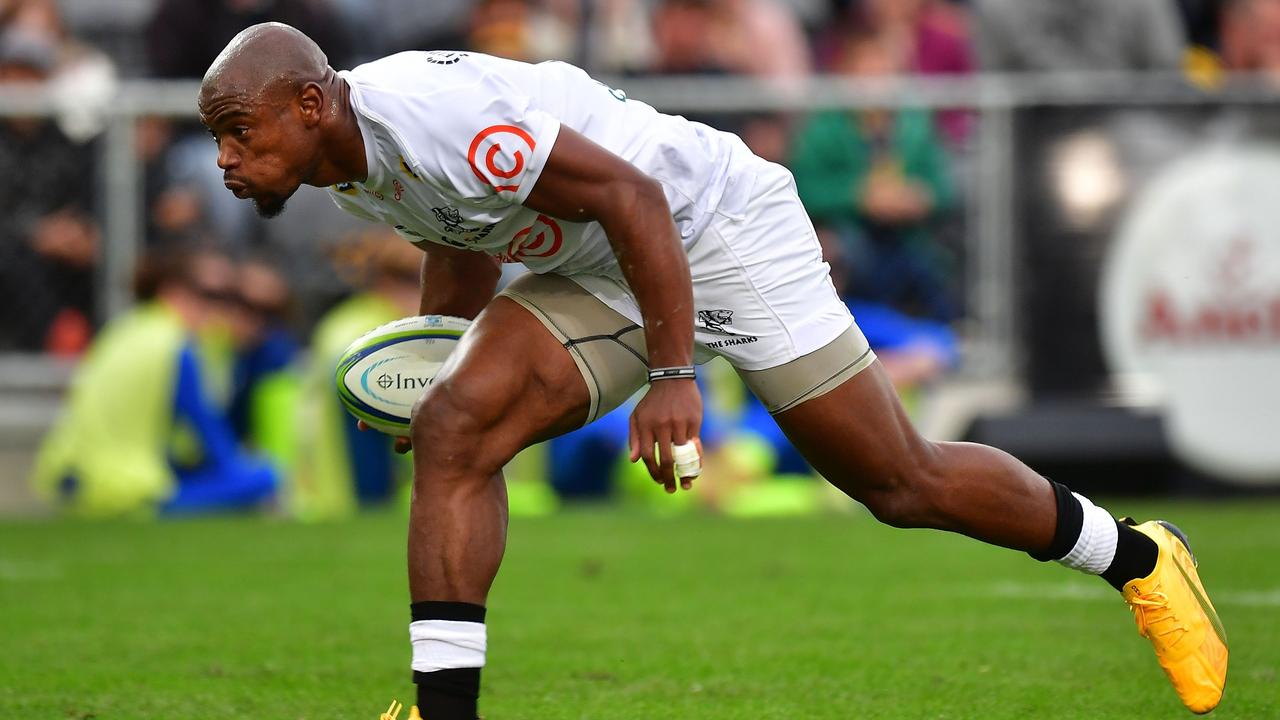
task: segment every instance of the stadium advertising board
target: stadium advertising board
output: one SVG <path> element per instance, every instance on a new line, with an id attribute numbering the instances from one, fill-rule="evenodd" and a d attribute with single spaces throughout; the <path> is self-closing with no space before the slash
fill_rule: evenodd
<path id="1" fill-rule="evenodd" d="M 1189 155 L 1158 174 L 1136 198 L 1122 223 L 1104 264 L 1100 295 L 1100 322 L 1105 355 L 1122 388 L 1148 396 L 1165 408 L 1170 444 L 1182 461 L 1209 474 L 1243 484 L 1280 484 L 1280 328 L 1280 146 L 1257 144 L 1214 148 Z"/>

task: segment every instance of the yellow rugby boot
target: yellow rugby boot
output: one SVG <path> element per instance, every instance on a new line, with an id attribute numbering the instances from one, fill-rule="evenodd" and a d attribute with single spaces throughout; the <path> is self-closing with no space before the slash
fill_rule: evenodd
<path id="1" fill-rule="evenodd" d="M 398 716 L 403 708 L 402 704 L 393 700 L 387 711 L 380 713 L 379 720 L 398 720 Z M 410 709 L 409 714 L 406 720 L 422 720 L 417 707 L 413 705 Z"/>
<path id="2" fill-rule="evenodd" d="M 1123 588 L 1123 597 L 1133 611 L 1140 634 L 1151 641 L 1159 662 L 1184 705 L 1193 712 L 1201 714 L 1214 710 L 1221 699 L 1226 679 L 1228 660 L 1226 637 L 1221 622 L 1198 577 L 1197 564 L 1184 535 L 1175 525 L 1162 521 L 1151 521 L 1136 525 L 1132 519 L 1122 518 L 1124 522 L 1152 539 L 1158 547 L 1158 559 L 1154 570 L 1148 577 L 1128 581 Z"/>

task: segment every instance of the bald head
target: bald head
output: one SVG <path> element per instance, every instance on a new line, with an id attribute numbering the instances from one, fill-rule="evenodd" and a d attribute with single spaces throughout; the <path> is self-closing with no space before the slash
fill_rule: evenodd
<path id="1" fill-rule="evenodd" d="M 274 22 L 249 27 L 234 37 L 204 75 L 198 100 L 200 115 L 218 145 L 218 166 L 224 170 L 224 183 L 237 197 L 253 200 L 260 213 L 269 217 L 282 211 L 285 202 L 303 183 L 322 186 L 367 176 L 363 139 L 349 101 L 349 88 L 328 64 L 325 55 L 313 41 L 295 28 Z"/>
<path id="2" fill-rule="evenodd" d="M 316 43 L 300 31 L 288 25 L 273 22 L 254 25 L 238 33 L 220 53 L 205 73 L 201 86 L 200 101 L 203 110 L 206 103 L 223 97 L 236 96 L 243 99 L 261 98 L 291 90 L 296 93 L 308 82 L 322 83 L 333 71 L 328 65 L 326 56 Z"/>

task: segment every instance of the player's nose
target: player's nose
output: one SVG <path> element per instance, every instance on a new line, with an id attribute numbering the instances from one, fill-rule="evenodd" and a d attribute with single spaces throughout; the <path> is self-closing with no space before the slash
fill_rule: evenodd
<path id="1" fill-rule="evenodd" d="M 220 169 L 227 170 L 240 166 L 240 159 L 238 155 L 232 151 L 228 144 L 224 143 L 219 149 L 217 163 Z"/>

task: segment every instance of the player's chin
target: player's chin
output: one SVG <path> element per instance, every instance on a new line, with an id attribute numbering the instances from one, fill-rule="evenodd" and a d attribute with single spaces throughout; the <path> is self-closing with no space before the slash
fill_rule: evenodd
<path id="1" fill-rule="evenodd" d="M 289 196 L 266 195 L 268 196 L 254 196 L 252 199 L 254 207 L 258 215 L 265 219 L 275 218 L 282 213 L 284 209 Z"/>

